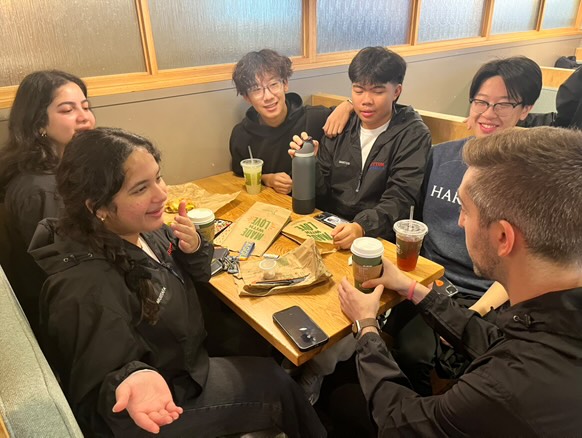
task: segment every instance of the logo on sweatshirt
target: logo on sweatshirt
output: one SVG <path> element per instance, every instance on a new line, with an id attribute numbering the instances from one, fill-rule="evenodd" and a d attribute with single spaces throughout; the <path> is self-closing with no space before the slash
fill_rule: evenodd
<path id="1" fill-rule="evenodd" d="M 439 186 L 434 185 L 429 196 L 435 198 L 442 200 L 452 203 L 457 203 L 455 204 L 461 205 L 460 201 L 458 197 L 458 192 L 456 191 L 453 192 L 451 189 L 446 189 Z"/>
<path id="2" fill-rule="evenodd" d="M 346 166 L 350 166 L 351 163 L 349 161 L 339 160 L 338 163 L 339 165 Z"/>
<path id="3" fill-rule="evenodd" d="M 170 241 L 169 246 L 167 251 L 168 255 L 170 255 L 171 256 L 174 250 L 173 243 L 171 242 Z"/>
<path id="4" fill-rule="evenodd" d="M 384 168 L 385 167 L 385 163 L 381 162 L 371 162 L 369 168 L 370 169 L 376 169 L 380 170 Z"/>

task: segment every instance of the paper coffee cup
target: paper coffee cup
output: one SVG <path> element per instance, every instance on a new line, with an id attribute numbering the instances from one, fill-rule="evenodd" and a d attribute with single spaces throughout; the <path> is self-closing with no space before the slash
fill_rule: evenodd
<path id="1" fill-rule="evenodd" d="M 242 168 L 244 173 L 245 181 L 246 188 L 248 193 L 252 195 L 259 194 L 261 190 L 261 183 L 263 160 L 256 158 L 250 159 L 245 159 L 240 162 Z"/>
<path id="2" fill-rule="evenodd" d="M 215 231 L 214 225 L 215 217 L 211 209 L 199 208 L 188 211 L 188 216 L 199 232 L 204 238 L 208 242 L 212 244 L 214 239 Z"/>
<path id="3" fill-rule="evenodd" d="M 354 240 L 351 246 L 352 258 L 352 263 L 354 279 L 354 286 L 362 292 L 367 293 L 373 292 L 374 288 L 363 288 L 362 283 L 368 280 L 380 277 L 382 273 L 382 256 L 384 253 L 384 247 L 381 241 L 377 239 L 369 237 L 362 237 Z"/>
<path id="4" fill-rule="evenodd" d="M 403 271 L 411 271 L 415 269 L 418 259 L 419 254 L 421 249 L 424 237 L 428 232 L 428 227 L 420 221 L 405 219 L 396 222 L 393 227 L 396 235 L 397 259 L 397 267 Z"/>

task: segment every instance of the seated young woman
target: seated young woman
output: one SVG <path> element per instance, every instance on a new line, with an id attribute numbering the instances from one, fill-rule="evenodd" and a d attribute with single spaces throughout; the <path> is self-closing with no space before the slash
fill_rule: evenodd
<path id="1" fill-rule="evenodd" d="M 35 271 L 36 266 L 26 251 L 39 221 L 47 217 L 56 217 L 62 204 L 56 190 L 55 172 L 66 145 L 76 132 L 94 128 L 95 120 L 87 95 L 87 89 L 83 81 L 74 75 L 60 71 L 35 71 L 24 78 L 18 88 L 9 117 L 9 134 L 7 143 L 0 151 L 0 203 L 4 202 L 9 230 L 9 241 L 13 253 L 8 255 L 13 270 L 6 273 L 34 331 L 38 334 L 38 294 L 42 282 Z"/>
<path id="2" fill-rule="evenodd" d="M 184 202 L 171 227 L 164 224 L 162 215 L 167 198 L 166 187 L 160 172 L 160 153 L 147 139 L 118 129 L 99 128 L 76 135 L 66 149 L 57 173 L 57 186 L 64 203 L 64 215 L 58 220 L 46 219 L 37 230 L 30 250 L 36 261 L 48 275 L 41 297 L 41 327 L 48 335 L 46 347 L 50 359 L 62 378 L 64 390 L 81 427 L 87 435 L 133 437 L 159 433 L 163 436 L 185 436 L 212 437 L 277 427 L 291 437 L 326 436 L 316 414 L 297 385 L 272 359 L 247 357 L 209 357 L 203 345 L 206 334 L 194 282 L 209 281 L 212 246 L 202 239 L 186 215 Z"/>

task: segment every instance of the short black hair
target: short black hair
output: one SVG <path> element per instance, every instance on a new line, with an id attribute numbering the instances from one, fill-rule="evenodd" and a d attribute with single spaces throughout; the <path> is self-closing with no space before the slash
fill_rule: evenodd
<path id="1" fill-rule="evenodd" d="M 406 63 L 402 57 L 396 53 L 383 47 L 367 47 L 359 51 L 350 64 L 348 72 L 351 82 L 366 85 L 385 84 L 389 82 L 396 85 L 404 83 L 403 82 L 406 71 Z"/>
<path id="2" fill-rule="evenodd" d="M 493 60 L 481 66 L 474 77 L 470 87 L 470 98 L 473 99 L 478 92 L 485 81 L 492 77 L 499 76 L 503 79 L 510 98 L 525 105 L 533 105 L 540 95 L 542 86 L 542 75 L 540 67 L 532 59 L 522 56 Z"/>
<path id="3" fill-rule="evenodd" d="M 257 85 L 256 77 L 261 77 L 267 74 L 272 74 L 287 82 L 292 73 L 292 62 L 287 56 L 279 55 L 276 51 L 269 49 L 261 49 L 263 50 L 249 52 L 239 60 L 234 69 L 232 78 L 238 94 L 246 96 L 249 89 Z"/>

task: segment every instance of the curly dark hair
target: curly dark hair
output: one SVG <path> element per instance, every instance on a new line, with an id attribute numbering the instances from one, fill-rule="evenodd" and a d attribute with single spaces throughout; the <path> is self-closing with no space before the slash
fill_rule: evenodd
<path id="1" fill-rule="evenodd" d="M 26 172 L 41 174 L 54 172 L 59 164 L 59 158 L 49 138 L 41 136 L 41 131 L 48 123 L 47 108 L 52 102 L 58 89 L 68 83 L 76 83 L 87 98 L 87 87 L 81 79 L 71 74 L 56 70 L 34 72 L 26 76 L 19 85 L 11 110 L 9 120 L 9 136 L 5 147 L 0 150 L 0 201 L 4 198 L 7 185 L 16 176 L 21 173 Z"/>
<path id="2" fill-rule="evenodd" d="M 125 249 L 122 238 L 106 228 L 101 220 L 97 218 L 96 213 L 102 206 L 115 210 L 113 199 L 122 187 L 125 179 L 124 164 L 132 152 L 139 148 L 143 148 L 153 156 L 159 164 L 161 160 L 160 153 L 150 141 L 143 137 L 120 129 L 106 128 L 98 128 L 76 134 L 65 150 L 56 174 L 57 187 L 64 204 L 64 214 L 60 219 L 57 232 L 74 240 L 86 244 L 96 252 L 104 255 L 124 276 L 128 287 L 139 296 L 141 304 L 141 318 L 153 325 L 158 321 L 159 307 L 149 273 L 133 260 Z"/>
<path id="3" fill-rule="evenodd" d="M 249 89 L 257 85 L 257 79 L 269 74 L 277 76 L 286 83 L 293 73 L 291 60 L 287 57 L 281 55 L 270 49 L 261 49 L 263 50 L 250 52 L 245 55 L 239 60 L 234 69 L 232 78 L 237 90 L 237 95 L 241 95 L 246 96 Z"/>

